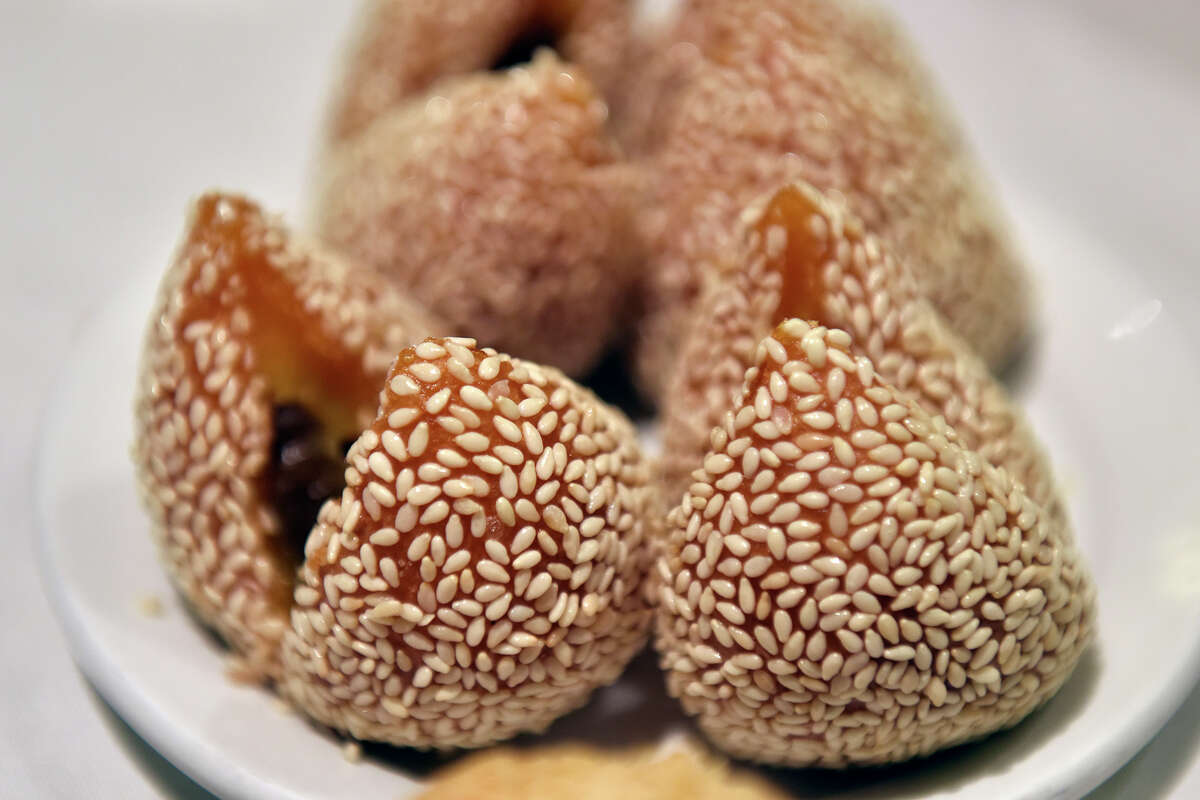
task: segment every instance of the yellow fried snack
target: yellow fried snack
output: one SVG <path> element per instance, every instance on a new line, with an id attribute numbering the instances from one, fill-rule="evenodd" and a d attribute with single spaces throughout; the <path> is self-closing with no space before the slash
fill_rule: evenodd
<path id="1" fill-rule="evenodd" d="M 605 751 L 582 746 L 565 745 L 534 750 L 497 749 L 469 757 L 437 774 L 420 798 L 427 800 L 477 800 L 483 796 L 493 800 L 709 800 L 783 800 L 787 794 L 747 771 L 736 769 L 691 747 L 679 752 L 660 753 L 648 748 L 630 751 Z"/>

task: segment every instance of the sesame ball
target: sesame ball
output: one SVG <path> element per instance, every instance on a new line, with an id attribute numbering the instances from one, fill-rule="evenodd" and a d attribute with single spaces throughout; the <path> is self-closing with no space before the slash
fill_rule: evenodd
<path id="1" fill-rule="evenodd" d="M 870 358 L 852 352 L 850 333 L 793 319 L 784 322 L 759 344 L 739 398 L 712 432 L 708 451 L 682 503 L 670 513 L 666 548 L 659 560 L 657 643 L 670 690 L 716 744 L 735 757 L 774 764 L 835 766 L 901 761 L 1014 725 L 1050 697 L 1070 674 L 1095 627 L 1094 589 L 1067 527 L 1044 510 L 1005 469 L 963 446 L 953 428 L 883 379 Z"/>
<path id="2" fill-rule="evenodd" d="M 702 287 L 704 266 L 730 243 L 740 211 L 761 194 L 788 180 L 802 179 L 826 193 L 837 195 L 912 268 L 919 288 L 990 366 L 1004 363 L 1028 334 L 1031 319 L 1026 276 L 964 140 L 901 31 L 872 4 L 826 0 L 694 0 L 684 5 L 679 19 L 644 69 L 641 134 L 632 137 L 634 147 L 652 166 L 656 180 L 651 205 L 641 217 L 653 256 L 646 299 L 647 313 L 640 335 L 639 372 L 646 389 L 661 399 L 684 334 L 686 317 Z"/>
<path id="3" fill-rule="evenodd" d="M 430 317 L 371 275 L 301 240 L 244 197 L 210 192 L 195 202 L 179 251 L 164 275 L 144 341 L 140 375 L 136 384 L 133 455 L 140 493 L 151 518 L 152 532 L 172 580 L 203 622 L 217 630 L 245 660 L 243 674 L 252 678 L 277 676 L 279 639 L 287 626 L 294 572 L 300 561 L 302 539 L 315 520 L 316 504 L 309 498 L 311 516 L 290 532 L 286 520 L 307 489 L 320 484 L 321 456 L 326 444 L 370 421 L 384 376 L 396 350 L 436 327 Z M 305 426 L 307 435 L 281 443 L 277 428 L 290 417 L 292 429 Z"/>
<path id="4" fill-rule="evenodd" d="M 912 269 L 893 255 L 892 248 L 836 202 L 805 183 L 790 183 L 756 200 L 742 215 L 736 246 L 715 270 L 697 306 L 665 406 L 663 471 L 674 503 L 708 447 L 708 435 L 740 392 L 745 370 L 753 365 L 757 343 L 785 318 L 798 317 L 851 332 L 855 352 L 869 357 L 883 380 L 908 393 L 932 413 L 941 414 L 958 433 L 960 442 L 1009 472 L 1039 504 L 1058 514 L 1065 513 L 1058 499 L 1049 462 L 1022 412 L 980 359 L 921 294 Z"/>
<path id="5" fill-rule="evenodd" d="M 375 268 L 446 319 L 453 332 L 478 338 L 504 351 L 580 375 L 594 363 L 619 330 L 634 276 L 634 251 L 630 215 L 638 170 L 620 161 L 618 148 L 604 130 L 606 108 L 585 77 L 544 51 L 530 65 L 498 74 L 479 74 L 442 82 L 376 120 L 367 130 L 330 154 L 318 199 L 319 234 L 332 246 Z"/>
<path id="6" fill-rule="evenodd" d="M 356 737 L 422 748 L 476 747 L 537 729 L 584 703 L 594 687 L 614 681 L 645 640 L 651 614 L 643 581 L 648 569 L 648 472 L 630 422 L 558 372 L 478 347 L 471 339 L 428 339 L 401 352 L 386 381 L 378 416 L 349 449 L 342 497 L 325 505 L 309 538 L 285 643 L 283 692 L 314 719 Z"/>
<path id="7" fill-rule="evenodd" d="M 605 96 L 623 86 L 620 80 L 632 38 L 632 3 L 628 0 L 473 0 L 371 0 L 364 5 L 348 47 L 346 63 L 331 105 L 329 137 L 335 142 L 351 138 L 408 97 L 420 93 L 440 78 L 488 70 L 500 70 L 528 61 L 537 48 L 549 47 L 586 71 Z"/>

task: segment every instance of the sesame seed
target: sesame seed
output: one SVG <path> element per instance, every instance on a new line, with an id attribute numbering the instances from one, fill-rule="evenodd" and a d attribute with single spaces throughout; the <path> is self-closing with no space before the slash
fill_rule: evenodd
<path id="1" fill-rule="evenodd" d="M 488 439 L 484 435 L 477 432 L 470 432 L 461 434 L 455 437 L 455 442 L 458 446 L 471 453 L 483 453 L 489 449 L 490 443 Z"/>
<path id="2" fill-rule="evenodd" d="M 409 456 L 413 458 L 417 458 L 423 455 L 429 440 L 428 425 L 424 422 L 420 422 L 413 430 L 409 438 L 407 445 L 407 451 Z"/>
<path id="3" fill-rule="evenodd" d="M 509 573 L 498 564 L 489 560 L 485 559 L 480 561 L 476 564 L 475 571 L 484 579 L 498 583 L 507 583 L 509 579 Z"/>
<path id="4" fill-rule="evenodd" d="M 431 396 L 426 402 L 424 406 L 425 412 L 430 415 L 436 415 L 440 413 L 444 410 L 451 397 L 449 388 L 443 388 Z"/>
<path id="5" fill-rule="evenodd" d="M 414 506 L 420 506 L 427 505 L 439 496 L 442 491 L 440 487 L 432 484 L 418 484 L 408 491 L 406 497 L 406 501 Z"/>
<path id="6" fill-rule="evenodd" d="M 473 385 L 467 385 L 460 388 L 459 394 L 464 403 L 474 410 L 487 413 L 493 409 L 493 402 L 484 391 Z"/>
<path id="7" fill-rule="evenodd" d="M 434 364 L 423 362 L 417 362 L 409 366 L 409 373 L 419 380 L 425 383 L 435 383 L 440 379 L 442 374 L 440 369 Z"/>

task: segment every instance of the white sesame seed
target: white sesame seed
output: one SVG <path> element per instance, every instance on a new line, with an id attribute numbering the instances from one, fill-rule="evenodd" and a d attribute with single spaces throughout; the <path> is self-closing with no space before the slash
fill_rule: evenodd
<path id="1" fill-rule="evenodd" d="M 414 506 L 421 506 L 429 504 L 441 494 L 441 487 L 431 484 L 418 484 L 408 491 L 406 497 L 406 501 Z"/>
<path id="2" fill-rule="evenodd" d="M 508 582 L 510 576 L 506 570 L 498 564 L 486 559 L 482 559 L 476 564 L 475 571 L 482 577 L 487 580 L 502 584 Z"/>

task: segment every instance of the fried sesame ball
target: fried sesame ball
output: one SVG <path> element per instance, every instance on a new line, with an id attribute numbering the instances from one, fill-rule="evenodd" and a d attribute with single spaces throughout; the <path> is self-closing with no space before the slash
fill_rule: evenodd
<path id="1" fill-rule="evenodd" d="M 244 659 L 247 677 L 275 677 L 303 540 L 324 497 L 304 496 L 322 484 L 322 456 L 372 419 L 382 381 L 397 350 L 438 327 L 431 317 L 370 274 L 293 235 L 277 220 L 243 197 L 210 192 L 195 202 L 180 249 L 164 275 L 145 338 L 136 394 L 133 455 L 140 492 L 152 522 L 152 531 L 173 582 L 203 621 L 217 630 Z M 288 517 L 307 504 L 311 516 L 289 531 Z M 281 441 L 280 424 L 294 435 Z"/>
<path id="2" fill-rule="evenodd" d="M 421 748 L 476 748 L 527 731 L 536 731 L 585 702 L 592 689 L 615 680 L 646 639 L 651 613 L 643 582 L 649 566 L 647 505 L 649 472 L 629 421 L 557 371 L 477 347 L 472 339 L 429 339 L 402 351 L 387 378 L 378 416 L 349 449 L 342 497 L 325 505 L 309 538 L 285 643 L 283 692 L 314 719 L 356 737 Z"/>
<path id="3" fill-rule="evenodd" d="M 728 245 L 740 211 L 758 196 L 787 180 L 800 179 L 841 198 L 912 267 L 919 289 L 992 367 L 1003 363 L 1025 338 L 1031 321 L 1026 276 L 964 141 L 903 34 L 874 5 L 830 0 L 691 0 L 644 70 L 646 86 L 640 103 L 641 133 L 632 135 L 633 148 L 652 165 L 656 181 L 649 209 L 641 216 L 652 257 L 637 365 L 643 383 L 660 400 L 684 334 L 686 317 L 703 283 L 703 266 Z"/>
<path id="4" fill-rule="evenodd" d="M 350 139 L 408 97 L 422 92 L 440 78 L 488 70 L 500 70 L 528 61 L 538 47 L 549 47 L 585 71 L 606 97 L 623 86 L 621 79 L 632 37 L 632 2 L 626 0 L 527 0 L 369 0 L 362 9 L 358 26 L 350 41 L 345 67 L 331 106 L 329 137 L 334 142 Z"/>
<path id="5" fill-rule="evenodd" d="M 686 496 L 669 517 L 667 547 L 657 563 L 660 596 L 656 639 L 669 688 L 717 746 L 736 757 L 773 764 L 838 766 L 903 760 L 1014 725 L 1053 694 L 1071 672 L 1094 631 L 1094 590 L 1068 529 L 1027 494 L 1007 471 L 962 445 L 953 427 L 884 380 L 871 358 L 853 352 L 850 333 L 793 319 L 784 322 L 759 344 L 739 397 L 711 434 L 708 452 Z"/>
<path id="6" fill-rule="evenodd" d="M 1048 458 L 1018 407 L 980 359 L 921 294 L 912 269 L 893 255 L 892 248 L 836 202 L 805 183 L 789 183 L 753 202 L 742 215 L 736 243 L 714 269 L 692 319 L 664 409 L 663 470 L 674 503 L 701 460 L 711 430 L 738 395 L 746 368 L 752 366 L 757 343 L 785 318 L 798 317 L 851 332 L 855 351 L 870 358 L 883 380 L 908 393 L 955 428 L 964 447 L 975 450 L 1023 484 L 1034 500 L 1054 513 L 1065 513 L 1058 499 Z"/>
<path id="7" fill-rule="evenodd" d="M 617 796 L 626 800 L 783 800 L 787 795 L 747 770 L 737 769 L 689 744 L 680 747 L 609 751 L 577 745 L 562 745 L 531 750 L 495 749 L 468 757 L 436 775 L 420 798 L 427 800 L 478 800 L 484 786 L 489 800 L 609 800 Z"/>
<path id="8" fill-rule="evenodd" d="M 605 107 L 588 81 L 549 52 L 541 52 L 531 64 L 499 74 L 476 75 L 445 81 L 389 112 L 330 156 L 318 199 L 318 232 L 333 246 L 379 270 L 442 316 L 456 333 L 473 336 L 507 352 L 581 375 L 594 363 L 619 329 L 636 267 L 630 217 L 639 171 L 620 160 L 618 147 L 604 131 Z"/>

